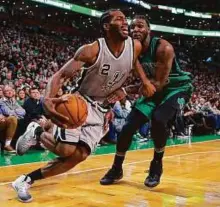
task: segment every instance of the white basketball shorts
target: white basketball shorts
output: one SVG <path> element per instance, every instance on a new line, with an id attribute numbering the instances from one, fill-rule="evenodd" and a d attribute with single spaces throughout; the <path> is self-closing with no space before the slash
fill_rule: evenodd
<path id="1" fill-rule="evenodd" d="M 56 141 L 59 141 L 65 143 L 72 144 L 76 144 L 80 142 L 83 142 L 87 144 L 92 152 L 93 152 L 103 136 L 108 132 L 104 130 L 104 119 L 105 113 L 100 111 L 97 107 L 87 101 L 88 113 L 88 115 L 86 120 L 84 124 L 81 126 L 75 129 L 63 129 L 55 125 L 54 126 L 53 131 L 53 135 Z"/>

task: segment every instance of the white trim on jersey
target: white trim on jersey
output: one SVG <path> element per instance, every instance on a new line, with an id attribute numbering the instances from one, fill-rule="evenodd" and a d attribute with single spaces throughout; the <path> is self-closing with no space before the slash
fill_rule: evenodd
<path id="1" fill-rule="evenodd" d="M 83 66 L 81 70 L 80 76 L 76 81 L 76 85 L 75 87 L 71 89 L 71 92 L 75 91 L 80 87 L 79 83 L 82 79 L 83 77 L 83 73 L 87 71 L 84 70 L 89 70 L 95 66 L 99 61 L 101 55 L 102 49 L 102 43 L 98 38 L 97 40 L 99 47 L 99 51 L 98 56 L 95 62 L 95 63 L 88 67 Z M 80 52 L 83 48 L 85 46 L 80 47 L 77 51 L 78 52 Z"/>
<path id="2" fill-rule="evenodd" d="M 109 54 L 116 60 L 119 60 L 123 55 L 126 50 L 127 44 L 126 43 L 126 39 L 124 42 L 124 46 L 123 50 L 120 54 L 119 57 L 116 57 L 110 50 L 106 42 L 105 38 L 102 38 L 105 45 L 107 49 Z"/>
<path id="3" fill-rule="evenodd" d="M 102 43 L 98 38 L 97 40 L 99 47 L 99 51 L 98 56 L 95 62 L 95 63 L 88 67 L 84 67 L 83 69 L 88 70 L 94 67 L 99 61 L 101 55 L 102 49 Z"/>

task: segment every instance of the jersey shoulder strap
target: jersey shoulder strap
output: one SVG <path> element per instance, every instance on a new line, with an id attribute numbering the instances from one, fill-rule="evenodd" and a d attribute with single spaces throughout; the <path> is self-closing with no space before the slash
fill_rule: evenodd
<path id="1" fill-rule="evenodd" d="M 94 63 L 93 65 L 92 63 L 92 65 L 88 67 L 84 67 L 84 69 L 88 69 L 86 70 L 94 68 L 99 62 L 101 54 L 102 54 L 103 47 L 103 43 L 102 38 L 98 38 L 100 39 L 97 39 L 97 42 L 99 47 L 99 51 L 96 59 Z"/>

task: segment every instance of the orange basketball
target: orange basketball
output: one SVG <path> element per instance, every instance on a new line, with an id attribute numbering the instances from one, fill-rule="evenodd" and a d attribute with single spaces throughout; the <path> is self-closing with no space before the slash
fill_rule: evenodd
<path id="1" fill-rule="evenodd" d="M 66 94 L 68 95 L 63 95 L 64 98 L 64 96 L 68 97 L 68 101 L 61 103 L 56 105 L 56 110 L 60 113 L 69 118 L 69 119 L 68 123 L 64 123 L 68 126 L 66 127 L 70 129 L 76 128 L 82 125 L 86 120 L 88 113 L 87 104 L 86 102 L 81 96 L 72 94 Z"/>

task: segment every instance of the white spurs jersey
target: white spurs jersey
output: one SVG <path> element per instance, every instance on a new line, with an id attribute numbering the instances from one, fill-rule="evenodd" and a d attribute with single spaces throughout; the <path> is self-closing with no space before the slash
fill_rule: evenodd
<path id="1" fill-rule="evenodd" d="M 122 86 L 129 75 L 133 67 L 133 55 L 134 57 L 133 50 L 134 52 L 133 44 L 133 40 L 129 37 L 125 41 L 125 45 L 123 50 L 119 57 L 115 57 L 112 53 L 108 47 L 106 42 L 104 38 L 98 39 L 99 47 L 99 53 L 96 61 L 93 65 L 89 67 L 84 69 L 81 77 L 78 81 L 78 91 L 83 95 L 88 96 L 94 100 L 102 103 L 107 97 L 111 93 Z"/>

